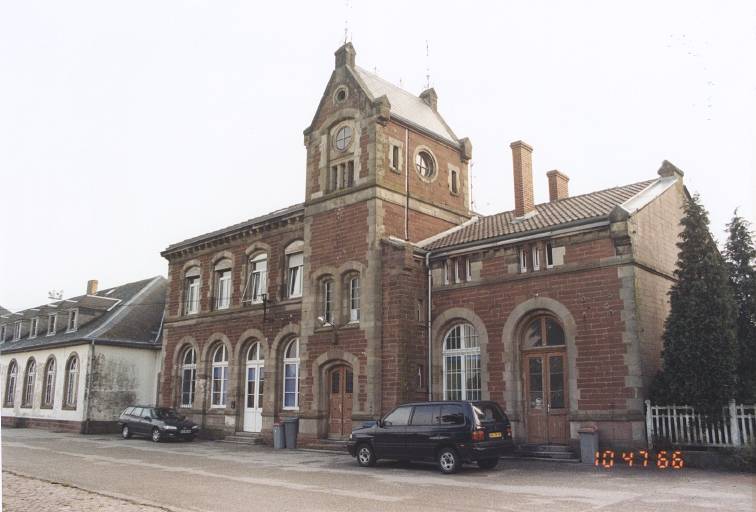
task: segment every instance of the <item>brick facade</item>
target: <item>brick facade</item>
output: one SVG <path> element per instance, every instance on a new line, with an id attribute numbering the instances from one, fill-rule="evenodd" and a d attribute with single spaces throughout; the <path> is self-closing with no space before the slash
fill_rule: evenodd
<path id="1" fill-rule="evenodd" d="M 536 318 L 548 318 L 563 331 L 563 343 L 553 350 L 566 366 L 553 375 L 564 375 L 565 434 L 560 442 L 575 443 L 580 426 L 596 423 L 604 439 L 618 445 L 642 444 L 642 404 L 650 377 L 658 366 L 661 330 L 675 258 L 675 242 L 683 193 L 681 172 L 676 184 L 632 214 L 556 231 L 533 231 L 511 241 L 472 243 L 428 251 L 426 241 L 471 219 L 468 172 L 471 147 L 468 139 L 450 140 L 443 121 L 424 127 L 394 112 L 400 94 L 354 66 L 354 52 L 349 43 L 337 52 L 336 66 L 310 126 L 305 130 L 306 186 L 305 204 L 171 246 L 162 254 L 169 260 L 169 283 L 160 402 L 166 405 L 181 405 L 181 357 L 188 346 L 197 352 L 195 402 L 186 410 L 209 434 L 221 436 L 245 429 L 246 350 L 252 342 L 262 343 L 265 361 L 261 432 L 269 436 L 273 422 L 287 415 L 299 416 L 302 441 L 328 436 L 333 430 L 334 369 L 347 367 L 351 378 L 351 421 L 375 418 L 406 401 L 445 398 L 444 338 L 456 325 L 469 324 L 476 336 L 481 398 L 499 401 L 512 419 L 518 442 L 533 442 L 532 418 L 528 420 L 525 364 L 538 352 L 524 348 L 525 327 Z M 518 206 L 521 214 L 535 215 L 529 145 L 513 143 Z M 254 305 L 243 303 L 250 255 L 267 254 L 268 280 L 266 301 Z M 212 356 L 219 343 L 228 345 L 228 399 L 223 407 L 210 405 Z M 285 407 L 285 346 L 294 338 L 299 339 L 297 408 Z M 302 298 L 287 298 L 287 248 L 295 240 L 303 241 Z M 232 290 L 228 309 L 213 308 L 216 263 L 230 261 Z M 199 268 L 200 312 L 186 315 L 186 271 Z M 433 161 L 433 175 L 422 176 L 414 161 L 422 151 Z M 352 279 L 359 278 L 358 315 L 355 311 Z M 552 195 L 567 196 L 566 180 Z M 434 279 L 428 291 L 428 272 Z"/>

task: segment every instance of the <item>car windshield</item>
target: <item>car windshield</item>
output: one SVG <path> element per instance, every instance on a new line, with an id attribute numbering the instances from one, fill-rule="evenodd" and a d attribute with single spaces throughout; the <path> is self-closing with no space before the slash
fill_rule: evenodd
<path id="1" fill-rule="evenodd" d="M 183 418 L 173 409 L 167 408 L 155 408 L 154 413 L 155 417 L 159 419 L 179 419 Z"/>

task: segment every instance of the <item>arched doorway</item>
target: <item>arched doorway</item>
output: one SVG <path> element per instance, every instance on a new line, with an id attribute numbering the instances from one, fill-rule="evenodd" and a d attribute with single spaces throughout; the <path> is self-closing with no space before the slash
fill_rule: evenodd
<path id="1" fill-rule="evenodd" d="M 256 342 L 251 344 L 247 351 L 246 357 L 244 418 L 243 423 L 243 430 L 247 432 L 260 432 L 262 427 L 262 414 L 264 383 L 264 356 L 260 342 Z"/>
<path id="2" fill-rule="evenodd" d="M 567 382 L 567 357 L 564 331 L 561 325 L 552 315 L 540 314 L 526 321 L 521 334 L 522 370 L 525 398 L 524 402 L 527 437 L 528 443 L 547 444 L 566 444 L 569 437 Z"/>
<path id="3" fill-rule="evenodd" d="M 353 386 L 353 373 L 351 367 L 344 365 L 340 365 L 332 368 L 327 373 L 329 424 L 328 434 L 329 438 L 344 438 L 351 434 L 352 430 Z"/>

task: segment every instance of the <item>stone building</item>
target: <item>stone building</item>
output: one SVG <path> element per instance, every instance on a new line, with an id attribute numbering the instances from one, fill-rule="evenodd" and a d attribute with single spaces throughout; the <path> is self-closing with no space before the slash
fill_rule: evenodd
<path id="1" fill-rule="evenodd" d="M 86 433 L 117 430 L 116 418 L 124 408 L 135 403 L 154 404 L 156 400 L 161 344 L 160 328 L 165 307 L 166 281 L 162 276 L 97 291 L 97 280 L 88 281 L 86 295 L 60 300 L 34 308 L 0 315 L 0 367 L 2 371 L 2 427 L 35 427 Z"/>
<path id="2" fill-rule="evenodd" d="M 681 172 L 665 161 L 656 179 L 569 198 L 567 176 L 557 171 L 548 172 L 550 202 L 534 204 L 531 148 L 523 142 L 512 143 L 516 210 L 486 217 L 476 216 L 470 209 L 468 167 L 473 147 L 468 139 L 457 137 L 438 112 L 436 92 L 430 88 L 417 97 L 356 66 L 352 44 L 337 49 L 334 69 L 303 141 L 307 150 L 304 203 L 171 245 L 161 254 L 170 262 L 160 403 L 177 406 L 215 436 L 245 431 L 269 434 L 273 423 L 282 416 L 298 415 L 303 440 L 347 436 L 355 422 L 378 417 L 401 402 L 429 399 L 492 399 L 501 403 L 513 420 L 516 439 L 524 443 L 570 443 L 582 423 L 595 422 L 607 439 L 630 445 L 642 441 L 642 403 L 650 377 L 658 366 L 667 289 L 672 281 L 683 189 Z"/>

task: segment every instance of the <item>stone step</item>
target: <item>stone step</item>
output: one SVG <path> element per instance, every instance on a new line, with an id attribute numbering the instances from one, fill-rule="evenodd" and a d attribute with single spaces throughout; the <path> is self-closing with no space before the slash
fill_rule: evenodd
<path id="1" fill-rule="evenodd" d="M 519 451 L 524 452 L 571 452 L 571 448 L 567 445 L 547 444 L 526 444 L 519 447 Z"/>
<path id="2" fill-rule="evenodd" d="M 258 434 L 248 433 L 244 432 L 226 436 L 220 441 L 222 442 L 238 444 L 253 445 L 263 444 L 263 438 Z"/>

